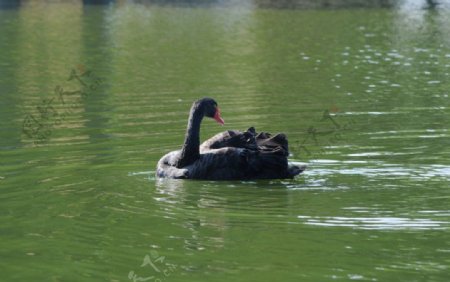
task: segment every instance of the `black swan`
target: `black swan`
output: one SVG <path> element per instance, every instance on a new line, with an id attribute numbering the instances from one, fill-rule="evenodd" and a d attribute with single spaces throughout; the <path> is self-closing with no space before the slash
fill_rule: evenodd
<path id="1" fill-rule="evenodd" d="M 157 177 L 164 178 L 222 180 L 278 179 L 292 178 L 302 172 L 306 168 L 288 164 L 287 157 L 289 155 L 287 137 L 283 134 L 272 135 L 264 132 L 257 134 L 253 126 L 244 132 L 238 131 L 227 131 L 217 134 L 200 145 L 200 125 L 204 116 L 213 118 L 220 124 L 224 124 L 217 104 L 212 98 L 204 98 L 194 102 L 191 108 L 184 143 L 182 149 L 168 153 L 160 159 L 157 165 Z"/>

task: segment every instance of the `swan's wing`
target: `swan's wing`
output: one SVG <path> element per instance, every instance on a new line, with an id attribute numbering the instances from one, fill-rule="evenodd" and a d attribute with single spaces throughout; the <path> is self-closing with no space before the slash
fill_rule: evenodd
<path id="1" fill-rule="evenodd" d="M 262 132 L 256 136 L 256 140 L 258 148 L 262 153 L 266 153 L 275 154 L 287 157 L 289 155 L 288 144 L 287 138 L 285 134 L 281 133 L 277 134 L 273 136 L 270 133 Z"/>
<path id="2" fill-rule="evenodd" d="M 278 150 L 270 151 L 251 150 L 243 148 L 225 147 L 227 148 L 212 149 L 202 153 L 198 161 L 187 167 L 188 173 L 188 178 L 216 180 L 230 179 L 266 179 L 291 178 L 300 173 L 303 169 L 296 166 L 288 165 L 287 157 L 282 154 Z"/>
<path id="3" fill-rule="evenodd" d="M 236 179 L 247 179 L 251 175 L 249 171 L 248 154 L 257 152 L 241 148 L 227 147 L 225 148 L 207 150 L 200 155 L 200 159 L 187 167 L 189 176 L 189 178 L 199 179 L 220 180 L 229 179 L 227 180 Z"/>
<path id="4" fill-rule="evenodd" d="M 200 151 L 205 152 L 212 149 L 217 149 L 229 147 L 250 149 L 251 150 L 258 150 L 262 152 L 267 152 L 280 154 L 285 156 L 289 156 L 288 143 L 287 139 L 284 134 L 280 133 L 273 136 L 269 133 L 263 132 L 257 134 L 254 128 L 252 127 L 245 132 L 229 130 L 215 135 L 201 144 Z"/>
<path id="5" fill-rule="evenodd" d="M 245 179 L 249 177 L 248 168 L 249 170 L 247 153 L 249 150 L 241 148 L 225 147 L 226 148 L 212 149 L 207 150 L 201 154 L 199 159 L 183 168 L 176 168 L 176 162 L 179 157 L 180 151 L 170 152 L 161 158 L 157 166 L 157 176 L 163 178 L 169 178 L 204 179 L 214 180 L 233 179 Z"/>
<path id="6" fill-rule="evenodd" d="M 256 136 L 256 143 L 257 141 L 259 155 L 255 161 L 258 168 L 258 178 L 291 178 L 299 174 L 305 170 L 306 166 L 298 166 L 288 163 L 287 157 L 289 156 L 288 141 L 285 134 L 280 133 L 273 136 L 270 133 L 262 132 Z"/>
<path id="7" fill-rule="evenodd" d="M 207 150 L 224 148 L 228 147 L 239 148 L 243 148 L 255 150 L 257 149 L 257 145 L 255 139 L 256 133 L 253 127 L 250 127 L 247 131 L 243 132 L 235 130 L 230 130 L 217 134 L 209 139 L 203 142 L 200 147 L 200 152 L 206 152 Z"/>
<path id="8" fill-rule="evenodd" d="M 257 134 L 253 127 L 245 132 L 235 131 L 225 131 L 214 136 L 203 143 L 200 148 L 201 155 L 199 159 L 193 163 L 180 169 L 176 168 L 176 161 L 179 157 L 180 151 L 171 152 L 162 158 L 158 163 L 157 175 L 160 177 L 177 178 L 206 179 L 212 180 L 237 179 L 262 179 L 291 178 L 303 171 L 304 167 L 289 165 L 287 159 L 289 153 L 288 148 L 288 142 L 286 136 L 283 134 L 272 135 L 264 132 Z"/>

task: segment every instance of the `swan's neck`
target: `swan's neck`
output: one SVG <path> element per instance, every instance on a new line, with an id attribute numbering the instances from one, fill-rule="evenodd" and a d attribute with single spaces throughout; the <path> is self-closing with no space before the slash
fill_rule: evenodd
<path id="1" fill-rule="evenodd" d="M 200 125 L 202 120 L 204 116 L 203 111 L 198 104 L 194 104 L 191 109 L 188 122 L 184 143 L 182 148 L 180 157 L 176 165 L 177 168 L 181 168 L 186 166 L 190 164 L 199 159 L 200 155 L 199 149 L 200 145 Z"/>

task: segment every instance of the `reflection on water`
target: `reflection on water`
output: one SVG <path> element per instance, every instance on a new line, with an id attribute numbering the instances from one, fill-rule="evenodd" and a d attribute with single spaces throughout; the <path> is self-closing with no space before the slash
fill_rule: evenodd
<path id="1" fill-rule="evenodd" d="M 332 217 L 320 217 L 298 216 L 305 224 L 310 225 L 329 227 L 349 227 L 359 229 L 365 229 L 372 230 L 370 229 L 383 230 L 444 230 L 448 229 L 450 222 L 446 221 L 438 221 L 426 218 L 409 218 L 387 217 L 338 217 L 340 216 Z M 448 211 L 446 211 L 446 216 L 448 216 Z"/>

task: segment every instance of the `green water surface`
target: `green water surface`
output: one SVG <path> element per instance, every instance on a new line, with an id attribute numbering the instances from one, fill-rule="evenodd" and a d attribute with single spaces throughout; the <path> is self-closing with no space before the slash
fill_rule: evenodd
<path id="1" fill-rule="evenodd" d="M 429 10 L 419 8 L 315 10 L 258 9 L 249 4 L 235 7 L 177 7 L 119 3 L 106 6 L 85 6 L 75 3 L 57 4 L 28 1 L 17 8 L 0 11 L 0 281 L 443 281 L 450 280 L 450 101 L 450 11 L 444 8 Z M 285 132 L 289 138 L 292 162 L 307 163 L 307 172 L 292 180 L 244 182 L 162 181 L 154 179 L 155 164 L 162 155 L 181 146 L 189 108 L 193 100 L 205 96 L 216 98 L 226 123 L 222 128 L 210 119 L 202 123 L 202 140 L 226 129 L 245 129 L 254 125 L 258 131 Z"/>

